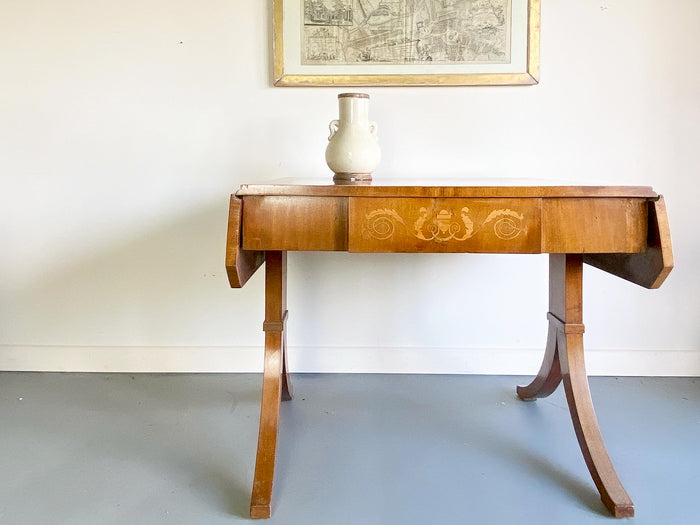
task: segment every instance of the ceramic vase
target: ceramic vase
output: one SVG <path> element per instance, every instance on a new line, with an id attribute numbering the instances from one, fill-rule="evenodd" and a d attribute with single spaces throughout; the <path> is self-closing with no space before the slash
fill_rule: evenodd
<path id="1" fill-rule="evenodd" d="M 343 93 L 338 95 L 339 107 L 339 119 L 331 121 L 329 125 L 330 132 L 329 141 L 326 151 L 326 162 L 334 174 L 334 181 L 341 183 L 371 181 L 371 174 L 380 162 L 381 154 L 377 137 L 377 123 L 369 121 L 368 115 L 369 103 L 369 95 L 362 93 Z"/>

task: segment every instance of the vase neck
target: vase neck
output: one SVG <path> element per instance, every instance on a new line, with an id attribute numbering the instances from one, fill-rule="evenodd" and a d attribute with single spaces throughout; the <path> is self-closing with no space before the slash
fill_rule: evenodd
<path id="1" fill-rule="evenodd" d="M 339 118 L 341 122 L 353 123 L 368 122 L 368 113 L 369 101 L 367 98 L 351 97 L 339 98 Z"/>

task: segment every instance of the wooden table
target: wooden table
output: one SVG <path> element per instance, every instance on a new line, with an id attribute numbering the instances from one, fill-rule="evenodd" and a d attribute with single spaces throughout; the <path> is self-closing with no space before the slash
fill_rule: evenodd
<path id="1" fill-rule="evenodd" d="M 266 261 L 265 294 L 265 342 L 263 386 L 259 436 L 250 513 L 253 518 L 269 518 L 270 513 L 280 401 L 293 398 L 287 367 L 286 332 L 286 253 L 291 250 L 377 252 L 549 253 L 549 329 L 544 358 L 539 373 L 529 385 L 516 388 L 518 396 L 525 401 L 550 395 L 563 382 L 575 432 L 586 463 L 604 504 L 616 518 L 634 516 L 633 504 L 615 472 L 603 442 L 592 403 L 584 364 L 582 304 L 582 267 L 584 262 L 647 288 L 658 288 L 673 267 L 670 235 L 663 197 L 649 187 L 566 185 L 548 182 L 467 180 L 440 181 L 389 181 L 382 184 L 334 185 L 332 181 L 284 180 L 274 183 L 242 186 L 231 198 L 227 243 L 226 266 L 231 287 L 241 287 L 262 263 Z"/>

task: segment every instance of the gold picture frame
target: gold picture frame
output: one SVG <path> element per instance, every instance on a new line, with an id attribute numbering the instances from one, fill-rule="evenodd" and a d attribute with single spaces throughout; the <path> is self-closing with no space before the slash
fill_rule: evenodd
<path id="1" fill-rule="evenodd" d="M 335 54 L 311 56 L 319 64 L 303 61 L 302 45 L 308 57 L 312 48 L 311 36 L 305 36 L 304 31 L 310 30 L 312 25 L 321 27 L 315 31 L 326 31 L 323 41 L 340 46 L 341 38 L 328 39 L 329 32 L 335 28 L 337 34 L 346 28 L 334 27 L 351 24 L 332 13 L 318 15 L 326 17 L 319 23 L 308 23 L 310 15 L 304 12 L 305 3 L 310 2 L 325 9 L 330 5 L 339 5 L 326 0 L 273 0 L 273 82 L 275 86 L 440 86 L 519 85 L 533 85 L 539 83 L 540 11 L 540 0 L 462 0 L 463 4 L 484 6 L 500 1 L 508 4 L 508 56 L 511 61 L 455 64 L 434 64 L 418 58 L 410 63 L 404 58 L 404 63 L 370 63 L 336 64 L 323 62 L 328 56 L 337 62 Z M 341 0 L 351 6 L 397 5 L 406 6 L 408 0 L 364 0 Z M 395 47 L 400 45 L 414 53 L 419 40 L 405 37 L 389 43 Z M 411 9 L 418 10 L 417 5 L 429 5 L 431 0 L 420 2 L 412 0 Z M 317 42 L 323 37 L 315 36 Z M 352 12 L 347 18 L 353 18 Z"/>

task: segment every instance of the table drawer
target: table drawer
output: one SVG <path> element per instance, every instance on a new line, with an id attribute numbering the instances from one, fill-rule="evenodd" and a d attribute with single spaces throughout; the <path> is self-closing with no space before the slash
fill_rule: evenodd
<path id="1" fill-rule="evenodd" d="M 357 197 L 349 199 L 349 227 L 348 250 L 352 252 L 412 252 L 539 253 L 541 249 L 540 212 L 542 199 L 534 198 L 511 199 L 415 198 L 388 198 Z"/>

